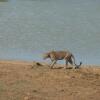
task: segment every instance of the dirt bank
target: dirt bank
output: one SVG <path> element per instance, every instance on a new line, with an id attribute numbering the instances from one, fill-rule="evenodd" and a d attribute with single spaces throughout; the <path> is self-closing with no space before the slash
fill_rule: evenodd
<path id="1" fill-rule="evenodd" d="M 56 65 L 54 69 L 50 69 L 46 63 L 33 62 L 15 61 L 0 61 L 0 100 L 100 100 L 100 67 L 95 66 L 83 65 L 82 66 L 80 69 L 70 69 L 72 68 L 66 69 L 66 70 L 61 67 L 64 65 Z"/>

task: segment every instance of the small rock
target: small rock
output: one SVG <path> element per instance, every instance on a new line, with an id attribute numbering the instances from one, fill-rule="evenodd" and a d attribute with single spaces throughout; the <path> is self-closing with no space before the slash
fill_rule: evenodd
<path id="1" fill-rule="evenodd" d="M 29 100 L 29 97 L 27 95 L 25 98 L 24 96 L 24 100 Z"/>
<path id="2" fill-rule="evenodd" d="M 37 92 L 37 90 L 33 90 L 33 92 Z"/>

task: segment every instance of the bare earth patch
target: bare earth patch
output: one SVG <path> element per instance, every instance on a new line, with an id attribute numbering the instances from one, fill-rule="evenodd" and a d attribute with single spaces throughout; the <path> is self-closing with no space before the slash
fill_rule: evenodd
<path id="1" fill-rule="evenodd" d="M 14 61 L 0 61 L 0 100 L 100 100 L 100 66 L 96 67 L 98 66 L 81 65 L 83 66 L 79 69 L 70 69 L 72 68 L 64 69 L 61 67 L 64 65 L 56 65 L 54 69 L 50 69 L 47 64 L 43 63 L 35 62 Z"/>

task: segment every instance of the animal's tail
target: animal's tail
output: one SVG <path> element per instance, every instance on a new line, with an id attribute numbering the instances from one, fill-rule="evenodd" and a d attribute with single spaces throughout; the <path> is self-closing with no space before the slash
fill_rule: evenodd
<path id="1" fill-rule="evenodd" d="M 82 63 L 81 61 L 79 65 L 76 64 L 74 55 L 72 55 L 73 61 L 74 66 L 75 64 L 75 69 L 80 67 L 82 64 Z"/>

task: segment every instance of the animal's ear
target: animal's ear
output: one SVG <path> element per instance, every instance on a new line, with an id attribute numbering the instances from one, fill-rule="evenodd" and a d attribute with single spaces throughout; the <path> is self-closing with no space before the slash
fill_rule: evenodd
<path id="1" fill-rule="evenodd" d="M 51 52 L 52 53 L 56 52 L 55 51 L 54 48 Z"/>
<path id="2" fill-rule="evenodd" d="M 52 52 L 56 50 L 52 49 L 51 52 L 52 50 Z"/>

